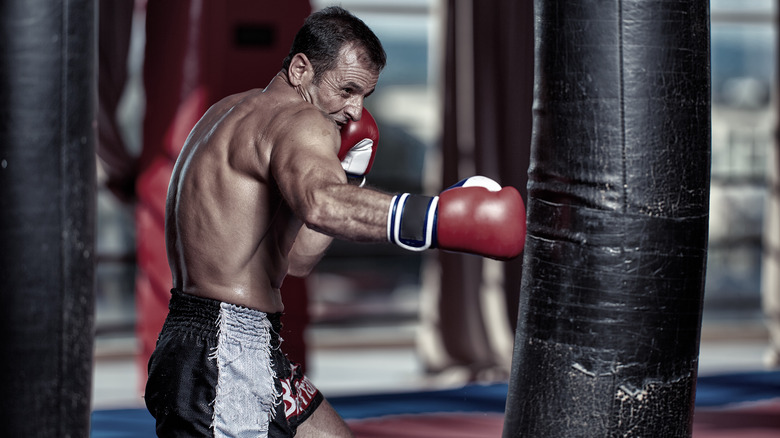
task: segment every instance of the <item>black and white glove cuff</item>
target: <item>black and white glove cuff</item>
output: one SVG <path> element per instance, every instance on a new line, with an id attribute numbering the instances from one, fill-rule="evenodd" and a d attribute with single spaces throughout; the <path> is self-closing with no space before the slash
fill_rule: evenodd
<path id="1" fill-rule="evenodd" d="M 439 196 L 433 197 L 405 193 L 393 197 L 388 214 L 387 231 L 388 241 L 408 250 L 415 251 L 421 251 L 436 247 L 436 214 Z"/>

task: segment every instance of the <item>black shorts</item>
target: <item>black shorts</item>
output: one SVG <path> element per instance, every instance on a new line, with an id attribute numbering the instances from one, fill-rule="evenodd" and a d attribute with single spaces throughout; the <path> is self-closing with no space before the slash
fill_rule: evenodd
<path id="1" fill-rule="evenodd" d="M 167 317 L 150 360 L 145 396 L 147 407 L 156 420 L 157 436 L 260 437 L 293 437 L 298 426 L 312 414 L 323 400 L 322 395 L 304 375 L 298 366 L 290 362 L 281 350 L 279 334 L 281 329 L 280 314 L 268 314 L 255 310 L 185 294 L 174 288 Z"/>

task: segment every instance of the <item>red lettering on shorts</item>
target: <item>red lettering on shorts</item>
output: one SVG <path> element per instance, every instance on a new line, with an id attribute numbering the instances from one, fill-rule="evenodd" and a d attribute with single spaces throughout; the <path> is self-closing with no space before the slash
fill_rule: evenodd
<path id="1" fill-rule="evenodd" d="M 294 364 L 292 368 L 291 377 L 281 381 L 283 392 L 283 400 L 285 407 L 285 416 L 289 419 L 305 412 L 317 394 L 317 390 L 305 375 L 296 375 L 296 371 L 298 366 Z"/>

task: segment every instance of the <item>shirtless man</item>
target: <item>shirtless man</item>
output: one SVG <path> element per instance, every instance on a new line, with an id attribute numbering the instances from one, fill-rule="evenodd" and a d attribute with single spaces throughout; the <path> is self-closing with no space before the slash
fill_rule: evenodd
<path id="1" fill-rule="evenodd" d="M 516 256 L 522 248 L 525 224 L 523 203 L 515 190 L 477 179 L 477 184 L 490 187 L 459 187 L 436 197 L 403 194 L 394 196 L 350 183 L 342 161 L 342 126 L 363 122 L 363 100 L 373 92 L 386 59 L 380 42 L 365 24 L 341 8 L 328 8 L 309 17 L 298 34 L 282 69 L 265 88 L 227 97 L 209 109 L 190 134 L 176 163 L 169 188 L 166 210 L 166 245 L 174 284 L 169 312 L 150 363 L 145 399 L 160 436 L 321 436 L 352 437 L 346 424 L 296 366 L 288 361 L 280 349 L 280 316 L 284 309 L 280 288 L 286 275 L 305 276 L 315 267 L 334 237 L 354 241 L 395 243 L 413 251 L 437 247 L 506 258 Z M 471 236 L 476 220 L 485 219 L 494 231 L 486 236 Z M 464 237 L 464 228 L 473 229 Z"/>

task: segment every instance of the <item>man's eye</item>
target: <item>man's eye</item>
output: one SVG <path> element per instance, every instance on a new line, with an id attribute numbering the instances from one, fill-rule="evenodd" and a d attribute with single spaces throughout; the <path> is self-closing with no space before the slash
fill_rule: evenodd
<path id="1" fill-rule="evenodd" d="M 342 94 L 345 96 L 349 96 L 353 94 L 353 89 L 349 88 L 346 88 L 342 89 Z"/>

